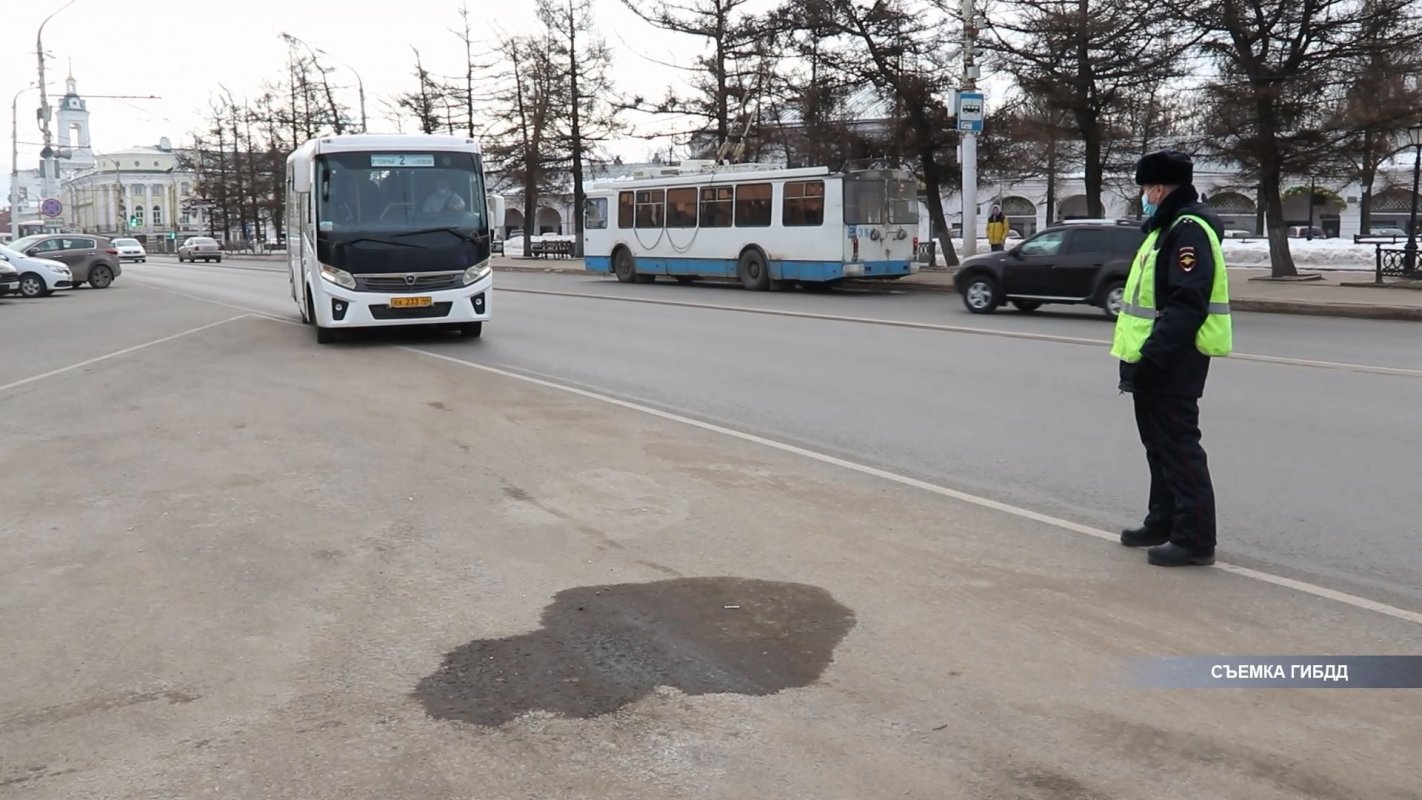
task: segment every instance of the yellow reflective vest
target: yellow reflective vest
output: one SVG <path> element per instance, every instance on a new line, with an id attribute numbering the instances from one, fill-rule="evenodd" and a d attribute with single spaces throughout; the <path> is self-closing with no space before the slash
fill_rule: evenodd
<path id="1" fill-rule="evenodd" d="M 1155 295 L 1156 283 L 1156 266 L 1159 253 L 1159 241 L 1164 229 L 1157 229 L 1149 234 L 1137 252 L 1124 288 L 1122 308 L 1116 321 L 1111 354 L 1122 361 L 1133 363 L 1140 361 L 1142 348 L 1153 330 L 1157 318 L 1161 315 Z M 1181 215 L 1170 227 L 1187 218 L 1201 226 L 1209 238 L 1214 268 L 1206 319 L 1196 335 L 1196 348 L 1203 354 L 1209 356 L 1228 356 L 1232 349 L 1232 333 L 1226 265 L 1219 238 L 1206 220 L 1194 215 Z"/>

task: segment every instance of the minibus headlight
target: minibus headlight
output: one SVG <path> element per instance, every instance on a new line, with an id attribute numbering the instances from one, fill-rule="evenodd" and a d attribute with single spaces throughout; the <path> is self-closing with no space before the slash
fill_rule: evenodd
<path id="1" fill-rule="evenodd" d="M 476 283 L 492 273 L 492 265 L 487 261 L 480 264 L 469 267 L 464 273 L 463 278 L 463 283 L 467 286 Z"/>
<path id="2" fill-rule="evenodd" d="M 324 279 L 345 288 L 353 290 L 356 288 L 356 281 L 353 275 L 347 271 L 325 264 L 321 264 L 321 274 Z"/>

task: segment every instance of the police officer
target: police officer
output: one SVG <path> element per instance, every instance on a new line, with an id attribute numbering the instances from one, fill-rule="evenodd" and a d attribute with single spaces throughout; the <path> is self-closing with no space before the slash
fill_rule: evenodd
<path id="1" fill-rule="evenodd" d="M 1212 357 L 1228 355 L 1233 345 L 1225 264 L 1219 242 L 1223 227 L 1213 209 L 1201 202 L 1193 183 L 1193 161 L 1188 154 L 1171 149 L 1145 155 L 1137 164 L 1135 181 L 1142 189 L 1145 240 L 1132 263 L 1113 339 L 1112 355 L 1120 360 L 1120 390 L 1132 394 L 1136 421 L 1151 476 L 1147 512 L 1141 527 L 1122 531 L 1121 543 L 1131 547 L 1148 547 L 1148 562 L 1160 566 L 1212 565 L 1216 543 L 1215 501 L 1206 455 L 1200 443 L 1199 409 Z"/>

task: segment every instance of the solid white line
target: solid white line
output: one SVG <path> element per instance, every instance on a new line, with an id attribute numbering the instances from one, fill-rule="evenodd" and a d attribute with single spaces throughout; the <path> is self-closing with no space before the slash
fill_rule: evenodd
<path id="1" fill-rule="evenodd" d="M 413 347 L 399 346 L 403 350 L 468 368 L 475 369 L 642 413 L 777 450 L 981 507 L 1111 542 L 1119 542 L 1119 535 L 1085 525 L 998 501 L 960 491 L 823 453 L 591 391 L 515 372 Z M 1416 624 L 1422 625 L 1422 614 L 1320 586 L 1243 567 L 1217 562 L 1216 566 L 1233 574 L 1305 593 Z"/>
<path id="2" fill-rule="evenodd" d="M 9 383 L 0 386 L 1 392 L 56 376 L 117 357 L 138 351 L 217 327 L 253 315 L 245 313 L 227 319 L 205 325 L 182 332 L 119 350 L 41 374 Z"/>
<path id="3" fill-rule="evenodd" d="M 500 292 L 659 305 L 850 323 L 875 325 L 911 329 L 1089 346 L 1106 348 L 1112 344 L 1109 340 L 993 329 L 889 319 L 850 316 L 674 300 L 508 287 L 495 287 Z M 1291 366 L 1349 371 L 1405 377 L 1422 378 L 1422 369 L 1414 369 L 1233 352 L 1227 359 Z"/>

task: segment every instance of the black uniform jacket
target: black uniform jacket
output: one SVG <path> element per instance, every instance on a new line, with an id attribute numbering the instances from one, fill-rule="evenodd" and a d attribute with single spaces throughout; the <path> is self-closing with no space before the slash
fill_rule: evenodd
<path id="1" fill-rule="evenodd" d="M 1211 225 L 1217 237 L 1222 236 L 1223 228 L 1219 218 L 1209 206 L 1200 202 L 1198 193 L 1193 186 L 1184 186 L 1169 195 L 1143 227 L 1146 233 L 1163 228 L 1155 268 L 1155 307 L 1162 311 L 1142 349 L 1142 360 L 1136 364 L 1120 363 L 1120 390 L 1130 392 L 1199 398 L 1203 395 L 1210 359 L 1196 348 L 1195 339 L 1205 320 L 1216 267 L 1208 235 L 1197 222 L 1187 219 L 1171 226 L 1181 215 L 1189 214 L 1203 218 Z"/>

